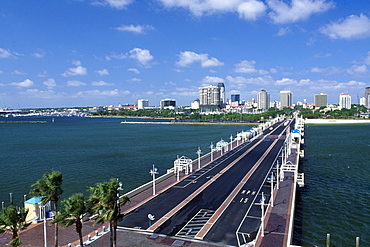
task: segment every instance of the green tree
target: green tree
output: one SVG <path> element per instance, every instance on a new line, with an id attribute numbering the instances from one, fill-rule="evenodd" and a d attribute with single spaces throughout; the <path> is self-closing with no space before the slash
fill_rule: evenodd
<path id="1" fill-rule="evenodd" d="M 7 207 L 0 214 L 0 233 L 6 232 L 10 232 L 12 235 L 12 239 L 9 243 L 11 246 L 16 247 L 21 245 L 22 244 L 19 236 L 19 231 L 27 228 L 31 223 L 26 223 L 26 218 L 28 213 L 28 209 L 22 208 L 18 208 L 18 210 L 15 206 L 11 205 Z"/>
<path id="2" fill-rule="evenodd" d="M 98 214 L 92 218 L 96 224 L 103 223 L 107 221 L 109 222 L 110 232 L 110 247 L 116 247 L 116 233 L 117 225 L 118 221 L 122 219 L 124 215 L 120 211 L 120 206 L 130 202 L 129 198 L 126 196 L 119 198 L 119 193 L 120 185 L 117 179 L 112 178 L 107 182 L 101 183 L 97 183 L 95 187 L 90 187 L 91 195 L 89 201 L 92 211 Z"/>
<path id="3" fill-rule="evenodd" d="M 63 192 L 62 188 L 61 186 L 63 181 L 62 174 L 62 173 L 58 171 L 54 171 L 50 173 L 48 173 L 48 172 L 44 174 L 42 178 L 32 185 L 31 194 L 33 196 L 42 196 L 42 203 L 45 204 L 49 201 L 53 201 L 54 205 L 54 209 L 57 216 L 58 214 L 58 204 L 60 197 Z M 56 223 L 55 226 L 55 247 L 58 247 L 58 223 Z"/>
<path id="4" fill-rule="evenodd" d="M 67 199 L 63 200 L 62 202 L 64 206 L 60 211 L 54 220 L 51 222 L 52 224 L 59 223 L 61 224 L 61 226 L 66 228 L 74 224 L 75 224 L 76 228 L 76 232 L 78 233 L 80 244 L 80 246 L 83 246 L 82 229 L 82 219 L 87 212 L 87 208 L 86 203 L 84 199 L 84 195 L 82 193 L 78 193 L 73 195 Z"/>

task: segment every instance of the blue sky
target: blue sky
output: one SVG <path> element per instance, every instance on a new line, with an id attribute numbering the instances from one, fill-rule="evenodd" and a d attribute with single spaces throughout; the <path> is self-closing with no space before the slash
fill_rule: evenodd
<path id="1" fill-rule="evenodd" d="M 224 82 L 227 98 L 238 92 L 243 100 L 253 99 L 262 88 L 271 94 L 271 100 L 279 100 L 279 90 L 291 90 L 295 101 L 313 102 L 313 94 L 327 93 L 329 103 L 338 103 L 340 93 L 351 93 L 353 103 L 358 103 L 357 96 L 363 97 L 365 87 L 370 85 L 370 2 L 366 0 L 347 1 L 341 0 L 185 0 L 55 0 L 42 1 L 16 0 L 0 0 L 0 107 L 20 108 L 116 105 L 136 103 L 138 99 L 148 99 L 151 105 L 158 105 L 162 98 L 173 98 L 181 105 L 190 105 L 193 100 L 199 97 L 199 87 Z"/>

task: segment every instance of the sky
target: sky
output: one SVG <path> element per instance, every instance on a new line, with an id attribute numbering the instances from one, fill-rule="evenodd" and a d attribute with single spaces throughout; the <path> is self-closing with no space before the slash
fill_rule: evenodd
<path id="1" fill-rule="evenodd" d="M 293 93 L 293 102 L 306 100 L 313 104 L 314 94 L 324 93 L 328 95 L 328 103 L 338 104 L 340 93 L 351 93 L 353 103 L 358 103 L 358 97 L 364 97 L 365 87 L 370 86 L 370 0 L 147 0 L 0 0 L 0 107 L 18 108 L 76 107 L 136 104 L 138 99 L 148 99 L 151 106 L 158 106 L 161 99 L 169 98 L 177 100 L 177 105 L 188 106 L 199 97 L 199 87 L 214 85 L 222 81 L 225 85 L 226 98 L 231 98 L 231 94 L 239 94 L 242 100 L 256 99 L 258 91 L 265 89 L 270 95 L 271 101 L 279 100 L 279 91 L 288 90 Z"/>

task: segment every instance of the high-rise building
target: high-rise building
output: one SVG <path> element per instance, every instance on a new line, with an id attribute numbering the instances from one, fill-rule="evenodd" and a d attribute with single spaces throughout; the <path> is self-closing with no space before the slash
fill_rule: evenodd
<path id="1" fill-rule="evenodd" d="M 341 109 L 345 108 L 347 109 L 351 109 L 351 95 L 347 93 L 342 93 L 340 94 L 339 103 L 339 108 Z"/>
<path id="2" fill-rule="evenodd" d="M 139 99 L 138 102 L 138 109 L 146 109 L 144 108 L 149 107 L 149 100 L 145 99 Z"/>
<path id="3" fill-rule="evenodd" d="M 365 90 L 365 106 L 368 108 L 370 108 L 370 87 L 366 87 Z"/>
<path id="4" fill-rule="evenodd" d="M 216 109 L 224 106 L 225 102 L 226 102 L 225 97 L 225 87 L 223 83 L 218 83 L 218 86 L 210 86 L 199 88 L 200 92 L 200 108 Z"/>
<path id="5" fill-rule="evenodd" d="M 240 102 L 240 94 L 231 94 L 231 102 Z"/>
<path id="6" fill-rule="evenodd" d="M 173 99 L 162 99 L 160 102 L 160 108 L 163 109 L 172 109 L 176 108 L 176 101 Z"/>
<path id="7" fill-rule="evenodd" d="M 289 107 L 291 107 L 293 104 L 293 94 L 289 91 L 280 91 L 280 108 Z"/>
<path id="8" fill-rule="evenodd" d="M 257 95 L 257 108 L 260 109 L 268 109 L 270 106 L 270 94 L 268 94 L 265 90 L 261 90 Z"/>
<path id="9" fill-rule="evenodd" d="M 314 106 L 317 107 L 326 107 L 327 105 L 327 94 L 321 93 L 319 94 L 315 94 L 314 97 Z"/>

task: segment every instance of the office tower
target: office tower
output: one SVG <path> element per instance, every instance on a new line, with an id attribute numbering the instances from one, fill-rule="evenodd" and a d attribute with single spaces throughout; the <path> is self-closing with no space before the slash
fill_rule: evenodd
<path id="1" fill-rule="evenodd" d="M 339 103 L 339 108 L 341 109 L 345 108 L 347 109 L 351 109 L 351 95 L 346 93 L 342 93 L 340 94 Z"/>
<path id="2" fill-rule="evenodd" d="M 231 102 L 240 102 L 240 95 L 238 94 L 232 94 L 231 97 Z"/>
<path id="3" fill-rule="evenodd" d="M 225 92 L 225 88 L 224 83 L 218 83 L 218 85 L 217 85 L 219 89 L 220 93 L 219 92 L 220 96 L 220 105 L 222 105 L 222 106 L 226 103 Z"/>
<path id="4" fill-rule="evenodd" d="M 293 101 L 293 94 L 289 91 L 280 91 L 280 108 L 289 107 L 290 107 L 294 104 L 292 103 Z"/>
<path id="5" fill-rule="evenodd" d="M 365 106 L 368 108 L 370 108 L 370 87 L 366 87 L 365 90 Z"/>
<path id="6" fill-rule="evenodd" d="M 139 99 L 138 102 L 138 109 L 146 109 L 144 108 L 149 107 L 149 100 L 145 99 Z"/>
<path id="7" fill-rule="evenodd" d="M 160 108 L 163 109 L 174 109 L 176 106 L 176 101 L 173 99 L 162 99 L 160 102 Z"/>
<path id="8" fill-rule="evenodd" d="M 326 107 L 327 105 L 327 94 L 319 93 L 321 94 L 315 94 L 314 97 L 314 106 L 317 107 Z"/>
<path id="9" fill-rule="evenodd" d="M 261 90 L 257 95 L 257 108 L 260 109 L 268 109 L 270 105 L 270 96 L 265 90 Z"/>

